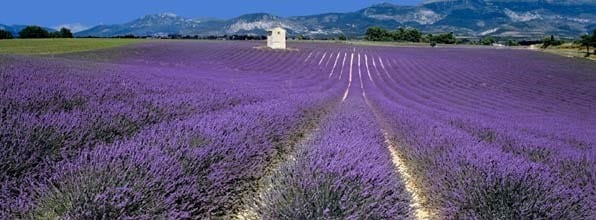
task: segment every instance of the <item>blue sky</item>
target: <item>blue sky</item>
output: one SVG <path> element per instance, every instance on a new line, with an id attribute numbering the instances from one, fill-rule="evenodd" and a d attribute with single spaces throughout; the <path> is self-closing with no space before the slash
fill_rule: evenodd
<path id="1" fill-rule="evenodd" d="M 107 24 L 122 23 L 149 14 L 163 12 L 170 12 L 187 17 L 207 17 L 230 18 L 246 13 L 267 12 L 282 16 L 305 15 L 329 12 L 343 12 L 354 11 L 376 3 L 388 2 L 396 4 L 409 5 L 416 4 L 422 0 L 249 0 L 212 0 L 208 1 L 190 0 L 8 0 L 1 3 L 0 24 L 35 24 L 50 27 L 55 27 L 66 24 L 71 25 L 81 25 L 78 28 L 100 24 Z"/>

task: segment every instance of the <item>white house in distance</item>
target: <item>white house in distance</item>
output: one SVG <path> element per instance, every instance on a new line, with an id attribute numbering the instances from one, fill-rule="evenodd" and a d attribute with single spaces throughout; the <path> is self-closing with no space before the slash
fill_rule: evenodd
<path id="1" fill-rule="evenodd" d="M 286 49 L 286 30 L 280 27 L 276 27 L 271 29 L 267 30 L 267 47 L 274 49 Z"/>

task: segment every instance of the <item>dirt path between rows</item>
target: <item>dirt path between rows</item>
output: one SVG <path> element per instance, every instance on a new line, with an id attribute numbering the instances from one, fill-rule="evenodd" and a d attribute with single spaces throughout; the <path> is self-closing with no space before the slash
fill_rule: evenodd
<path id="1" fill-rule="evenodd" d="M 364 91 L 362 94 L 363 98 L 374 116 L 381 129 L 380 131 L 383 135 L 385 143 L 391 155 L 392 162 L 405 185 L 406 190 L 411 196 L 411 201 L 410 206 L 413 210 L 415 219 L 423 220 L 430 219 L 438 219 L 436 213 L 428 207 L 424 206 L 424 204 L 428 204 L 420 184 L 416 183 L 415 179 L 413 178 L 413 174 L 406 164 L 404 155 L 398 151 L 398 146 L 391 139 L 392 130 L 383 119 L 382 115 L 378 112 L 370 102 Z"/>
<path id="2" fill-rule="evenodd" d="M 304 130 L 304 132 L 300 132 L 294 140 L 290 140 L 289 143 L 285 143 L 285 147 L 289 146 L 290 152 L 281 152 L 276 155 L 274 160 L 270 166 L 270 168 L 263 177 L 259 180 L 256 193 L 252 194 L 253 196 L 245 199 L 244 203 L 241 210 L 232 216 L 232 219 L 239 219 L 243 220 L 254 219 L 261 219 L 256 209 L 261 204 L 257 204 L 264 199 L 266 194 L 272 189 L 273 185 L 268 180 L 272 178 L 279 170 L 283 164 L 296 160 L 296 154 L 303 148 L 307 147 L 308 143 L 310 143 L 314 135 L 318 133 L 321 125 L 325 122 L 327 117 L 336 109 L 339 103 L 337 103 L 326 107 L 321 110 L 322 115 L 316 116 L 306 120 L 308 122 L 302 126 L 298 126 L 298 130 Z"/>
<path id="3" fill-rule="evenodd" d="M 348 95 L 357 95 L 349 92 L 354 89 L 362 91 L 362 98 L 366 104 L 378 126 L 383 137 L 385 146 L 390 154 L 391 161 L 395 169 L 403 182 L 406 190 L 411 195 L 410 204 L 415 219 L 438 219 L 437 214 L 430 208 L 423 205 L 428 204 L 421 186 L 417 184 L 411 170 L 407 165 L 404 155 L 398 150 L 399 146 L 392 140 L 391 135 L 393 132 L 391 128 L 383 118 L 382 114 L 378 112 L 368 98 L 366 94 L 363 78 L 363 71 L 361 67 L 365 66 L 366 75 L 372 86 L 377 87 L 370 70 L 369 61 L 371 61 L 374 68 L 379 72 L 377 68 L 377 64 L 372 56 L 369 58 L 367 54 L 362 55 L 354 51 L 351 53 L 344 53 L 342 65 L 342 73 L 344 67 L 343 63 L 349 60 L 347 87 L 340 102 L 328 107 L 325 115 L 317 119 L 315 123 L 307 127 L 305 132 L 301 134 L 299 140 L 289 141 L 293 147 L 290 147 L 291 151 L 277 155 L 266 175 L 259 180 L 257 192 L 252 194 L 254 198 L 247 198 L 243 207 L 239 212 L 231 217 L 235 219 L 261 219 L 257 209 L 267 194 L 274 186 L 266 181 L 274 176 L 285 163 L 295 161 L 297 154 L 301 149 L 308 148 L 312 140 L 313 136 L 319 132 L 320 127 L 327 117 L 344 102 L 347 101 Z M 352 88 L 351 84 L 355 76 L 359 78 L 360 88 Z M 333 67 L 329 76 L 329 79 L 333 74 L 341 53 L 338 53 Z M 387 75 L 389 75 L 380 56 L 379 63 Z M 319 62 L 319 66 L 327 54 L 325 53 Z M 359 71 L 356 76 L 354 67 Z"/>

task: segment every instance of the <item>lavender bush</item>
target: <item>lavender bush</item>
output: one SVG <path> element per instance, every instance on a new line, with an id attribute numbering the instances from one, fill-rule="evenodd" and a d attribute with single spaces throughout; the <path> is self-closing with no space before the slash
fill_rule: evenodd
<path id="1" fill-rule="evenodd" d="M 381 74 L 383 83 L 370 92 L 377 108 L 391 121 L 395 142 L 401 142 L 410 167 L 416 170 L 418 182 L 425 186 L 428 202 L 442 215 L 451 218 L 493 219 L 510 218 L 584 219 L 594 215 L 594 156 L 593 125 L 584 120 L 593 121 L 595 117 L 590 110 L 590 96 L 594 97 L 593 89 L 586 87 L 589 83 L 577 81 L 578 77 L 593 82 L 594 78 L 585 75 L 580 69 L 592 67 L 581 63 L 573 70 L 552 64 L 548 70 L 539 64 L 543 62 L 562 62 L 549 56 L 537 56 L 525 63 L 507 58 L 500 58 L 505 65 L 497 65 L 486 61 L 499 55 L 499 51 L 471 51 L 463 57 L 447 57 L 462 49 L 445 49 L 444 54 L 433 55 L 434 65 L 425 65 L 424 54 L 402 54 L 387 60 L 387 67 L 391 77 Z M 476 60 L 477 64 L 461 63 L 465 60 Z M 412 74 L 415 66 L 420 66 L 423 70 Z M 527 81 L 511 81 L 522 77 Z M 526 52 L 506 51 L 513 54 Z M 539 94 L 548 94 L 548 99 Z"/>
<path id="2" fill-rule="evenodd" d="M 75 159 L 57 163 L 50 176 L 39 184 L 35 183 L 31 187 L 31 194 L 18 200 L 18 204 L 23 204 L 24 208 L 19 215 L 24 218 L 55 218 L 80 219 L 146 218 L 180 218 L 189 217 L 191 212 L 198 208 L 189 202 L 199 198 L 199 194 L 189 179 L 184 176 L 180 165 L 172 158 L 164 154 L 160 149 L 135 145 L 114 145 L 98 147 L 91 151 L 83 151 Z"/>
<path id="3" fill-rule="evenodd" d="M 388 150 L 383 145 L 383 137 L 363 100 L 359 97 L 351 97 L 348 102 L 339 106 L 335 113 L 328 118 L 322 128 L 312 135 L 311 140 L 305 143 L 295 157 L 279 168 L 270 179 L 264 183 L 265 190 L 257 201 L 254 208 L 258 213 L 259 218 L 270 219 L 387 219 L 395 218 L 407 219 L 412 217 L 409 201 L 409 196 L 405 190 L 404 186 L 390 161 Z"/>
<path id="4" fill-rule="evenodd" d="M 244 217 L 262 219 L 410 219 L 414 218 L 479 219 L 592 219 L 595 215 L 596 138 L 596 89 L 593 63 L 526 51 L 464 48 L 397 48 L 314 43 L 293 43 L 297 51 L 255 50 L 260 42 L 153 41 L 119 48 L 42 57 L 0 54 L 0 219 L 115 219 L 200 219 Z M 404 163 L 398 165 L 395 156 Z"/>

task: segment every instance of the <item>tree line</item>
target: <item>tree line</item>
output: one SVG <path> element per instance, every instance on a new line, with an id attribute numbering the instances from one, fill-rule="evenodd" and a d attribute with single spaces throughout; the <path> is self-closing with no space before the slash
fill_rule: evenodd
<path id="1" fill-rule="evenodd" d="M 592 54 L 596 54 L 596 29 L 595 29 L 590 33 L 581 35 L 579 38 L 572 42 L 575 44 L 586 48 L 586 57 L 590 56 Z M 545 49 L 551 46 L 557 46 L 561 45 L 566 42 L 560 39 L 555 39 L 554 35 L 550 35 L 550 37 L 547 37 L 543 39 L 541 48 Z M 593 51 L 590 50 L 592 47 Z"/>
<path id="2" fill-rule="evenodd" d="M 26 39 L 31 38 L 73 38 L 73 35 L 70 29 L 65 28 L 61 28 L 59 31 L 51 32 L 39 26 L 28 26 L 18 32 L 18 38 Z M 0 30 L 0 39 L 10 39 L 15 38 L 11 32 L 4 30 Z"/>
<path id="3" fill-rule="evenodd" d="M 458 42 L 453 32 L 433 35 L 434 34 L 424 34 L 414 28 L 399 28 L 396 30 L 389 30 L 376 26 L 368 28 L 365 34 L 365 40 L 372 41 L 384 41 L 407 42 L 419 42 L 430 43 L 432 47 L 438 44 L 454 44 Z M 542 44 L 541 48 L 545 49 L 549 47 L 562 45 L 565 41 L 560 39 L 556 39 L 554 35 L 551 35 L 541 40 L 527 41 L 528 40 L 520 41 L 509 39 L 504 43 L 507 46 L 513 46 L 535 44 Z M 585 34 L 579 37 L 580 38 L 572 43 L 576 44 L 586 48 L 586 56 L 592 54 L 596 54 L 596 50 L 590 52 L 590 48 L 596 49 L 596 29 L 590 34 Z M 464 43 L 475 45 L 492 45 L 499 42 L 490 36 L 486 36 L 476 41 L 464 41 Z"/>
<path id="4" fill-rule="evenodd" d="M 391 31 L 380 27 L 375 26 L 368 28 L 365 34 L 365 40 L 372 41 L 386 41 L 409 42 L 424 42 L 429 43 L 433 46 L 437 44 L 455 44 L 457 41 L 453 32 L 440 34 L 424 34 L 416 29 L 414 28 L 400 28 L 396 30 Z"/>

